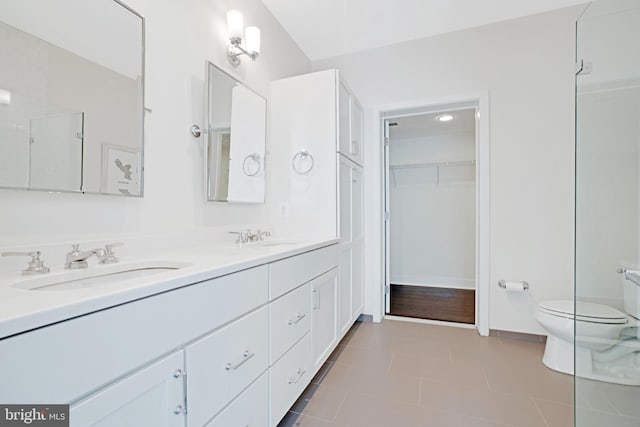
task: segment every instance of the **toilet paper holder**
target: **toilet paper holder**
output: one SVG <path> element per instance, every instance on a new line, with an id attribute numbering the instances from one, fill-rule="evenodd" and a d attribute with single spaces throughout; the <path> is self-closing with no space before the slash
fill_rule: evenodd
<path id="1" fill-rule="evenodd" d="M 507 281 L 505 280 L 499 280 L 498 282 L 498 286 L 501 288 L 506 289 L 507 287 Z M 524 281 L 519 281 L 521 282 L 517 282 L 522 284 L 522 288 L 523 290 L 527 290 L 529 289 L 529 285 L 528 282 Z"/>

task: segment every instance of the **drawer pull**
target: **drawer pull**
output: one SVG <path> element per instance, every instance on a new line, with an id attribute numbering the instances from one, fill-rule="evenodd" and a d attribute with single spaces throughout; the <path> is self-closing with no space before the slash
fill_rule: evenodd
<path id="1" fill-rule="evenodd" d="M 182 405 L 178 405 L 174 410 L 173 412 L 175 415 L 179 415 L 183 413 L 183 407 Z"/>
<path id="2" fill-rule="evenodd" d="M 296 373 L 298 375 L 294 378 L 290 378 L 288 382 L 290 384 L 294 384 L 298 383 L 298 382 L 306 372 L 306 371 L 302 369 L 298 369 Z"/>
<path id="3" fill-rule="evenodd" d="M 243 353 L 242 358 L 239 362 L 235 363 L 236 364 L 228 363 L 225 367 L 226 371 L 232 370 L 236 370 L 245 363 L 253 357 L 255 356 L 255 353 L 248 350 Z"/>
<path id="4" fill-rule="evenodd" d="M 320 309 L 320 290 L 316 288 L 312 290 L 313 294 L 313 301 L 314 299 L 313 305 L 313 309 L 316 310 Z"/>
<path id="5" fill-rule="evenodd" d="M 288 321 L 288 325 L 294 325 L 298 323 L 304 318 L 306 317 L 306 314 L 300 313 L 298 313 L 295 319 L 293 319 Z"/>

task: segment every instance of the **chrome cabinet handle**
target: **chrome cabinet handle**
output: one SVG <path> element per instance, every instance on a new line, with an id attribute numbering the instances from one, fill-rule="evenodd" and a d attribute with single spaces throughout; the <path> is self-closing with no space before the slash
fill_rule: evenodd
<path id="1" fill-rule="evenodd" d="M 243 353 L 242 358 L 239 362 L 233 363 L 229 363 L 228 362 L 224 369 L 228 371 L 232 370 L 236 370 L 245 363 L 249 360 L 255 356 L 255 353 L 248 350 Z"/>
<path id="2" fill-rule="evenodd" d="M 288 325 L 294 325 L 299 323 L 302 319 L 306 317 L 306 314 L 300 313 L 298 313 L 295 319 L 292 319 L 288 321 Z"/>
<path id="3" fill-rule="evenodd" d="M 184 410 L 182 405 L 178 405 L 173 411 L 173 412 L 175 415 L 179 415 L 182 414 Z"/>
<path id="4" fill-rule="evenodd" d="M 288 383 L 290 384 L 294 384 L 298 383 L 298 382 L 306 372 L 306 371 L 302 369 L 298 369 L 296 372 L 296 377 L 292 378 L 289 379 Z"/>
<path id="5" fill-rule="evenodd" d="M 313 289 L 313 298 L 314 300 L 313 305 L 313 309 L 315 310 L 320 309 L 320 293 L 319 289 Z"/>
<path id="6" fill-rule="evenodd" d="M 173 377 L 175 378 L 179 378 L 183 376 L 184 374 L 182 370 L 180 369 L 178 369 L 174 372 Z"/>

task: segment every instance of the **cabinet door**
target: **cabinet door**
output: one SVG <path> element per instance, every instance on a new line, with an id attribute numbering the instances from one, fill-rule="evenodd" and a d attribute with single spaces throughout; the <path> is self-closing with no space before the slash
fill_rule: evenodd
<path id="1" fill-rule="evenodd" d="M 363 112 L 362 108 L 355 99 L 354 97 L 351 97 L 351 144 L 350 151 L 354 160 L 362 166 L 363 161 Z"/>
<path id="2" fill-rule="evenodd" d="M 341 81 L 338 86 L 338 146 L 336 150 L 346 155 L 352 155 L 351 140 L 350 112 L 351 102 L 351 96 L 348 90 L 344 84 Z"/>
<path id="3" fill-rule="evenodd" d="M 104 427 L 141 426 L 176 427 L 185 425 L 184 362 L 183 352 L 179 351 L 159 361 L 128 376 L 122 380 L 70 406 L 70 425 L 75 427 L 96 426 Z"/>
<path id="4" fill-rule="evenodd" d="M 311 281 L 313 294 L 312 299 L 312 349 L 314 372 L 325 362 L 337 341 L 337 291 L 338 273 L 336 268 Z"/>
<path id="5" fill-rule="evenodd" d="M 341 244 L 347 244 L 351 243 L 352 237 L 352 181 L 353 181 L 352 174 L 353 169 L 351 165 L 351 162 L 339 154 L 339 180 L 340 184 L 339 189 L 339 220 L 340 224 L 339 228 L 341 241 Z"/>
<path id="6" fill-rule="evenodd" d="M 352 315 L 352 245 L 341 245 L 339 271 L 339 305 L 339 326 L 340 336 L 344 335 L 351 325 Z"/>
<path id="7" fill-rule="evenodd" d="M 356 320 L 358 316 L 362 313 L 364 306 L 364 247 L 363 240 L 359 240 L 354 242 L 351 248 L 351 308 L 352 320 Z"/>

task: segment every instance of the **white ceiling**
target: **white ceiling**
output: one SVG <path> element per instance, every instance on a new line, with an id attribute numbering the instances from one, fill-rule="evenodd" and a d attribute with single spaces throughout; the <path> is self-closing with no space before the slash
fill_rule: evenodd
<path id="1" fill-rule="evenodd" d="M 261 0 L 312 61 L 392 44 L 483 25 L 583 3 L 586 0 Z"/>

